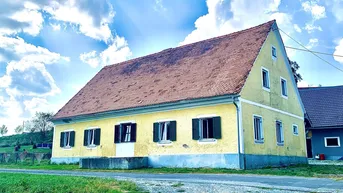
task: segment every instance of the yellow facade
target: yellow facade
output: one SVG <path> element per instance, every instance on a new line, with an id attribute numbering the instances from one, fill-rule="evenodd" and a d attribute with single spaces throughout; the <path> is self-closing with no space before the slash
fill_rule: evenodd
<path id="1" fill-rule="evenodd" d="M 272 31 L 269 34 L 258 56 L 241 93 L 241 98 L 249 102 L 242 102 L 242 115 L 244 134 L 244 148 L 246 154 L 282 155 L 289 156 L 306 156 L 306 148 L 305 133 L 302 107 L 293 84 L 292 83 L 292 76 L 289 72 L 285 63 L 285 58 L 281 50 L 282 48 L 277 38 L 277 34 Z M 254 113 L 256 115 L 262 116 L 263 120 L 264 138 L 264 144 L 255 143 L 254 137 L 253 118 Z M 282 121 L 284 133 L 284 146 L 278 146 L 276 142 L 276 120 Z M 262 87 L 262 67 L 267 69 L 269 71 L 270 87 L 269 91 Z M 281 77 L 287 80 L 288 97 L 283 97 L 281 94 Z M 292 125 L 294 124 L 298 125 L 299 135 L 293 135 Z M 276 48 L 277 52 L 277 58 L 273 60 L 271 52 L 272 46 Z"/>
<path id="2" fill-rule="evenodd" d="M 137 142 L 134 143 L 134 156 L 165 155 L 188 154 L 203 154 L 226 153 L 237 153 L 237 115 L 235 105 L 231 104 L 221 104 L 223 105 L 207 106 L 169 111 L 135 115 L 122 117 L 118 117 L 67 124 L 60 125 L 56 125 L 54 137 L 53 152 L 53 157 L 116 157 L 116 145 L 114 142 L 114 126 L 120 122 L 131 121 L 137 123 Z M 196 140 L 192 140 L 192 119 L 206 115 L 213 116 L 221 116 L 221 126 L 222 138 L 213 143 L 200 143 Z M 177 140 L 170 145 L 163 145 L 153 142 L 153 123 L 162 120 L 175 120 L 177 124 Z M 101 134 L 100 145 L 92 149 L 83 146 L 84 130 L 91 127 L 97 127 L 101 128 Z M 75 130 L 75 146 L 70 149 L 64 149 L 59 146 L 60 137 L 60 133 L 66 130 Z"/>
<path id="3" fill-rule="evenodd" d="M 159 167 L 159 163 L 164 163 L 168 166 L 175 167 L 197 167 L 206 160 L 204 167 L 217 167 L 250 168 L 272 165 L 279 165 L 283 163 L 306 163 L 306 141 L 304 123 L 304 115 L 301 102 L 292 79 L 292 75 L 287 67 L 287 56 L 282 52 L 283 46 L 278 33 L 271 31 L 263 45 L 240 94 L 231 97 L 238 103 L 237 107 L 230 101 L 223 104 L 204 106 L 197 106 L 181 109 L 138 114 L 133 114 L 129 116 L 114 116 L 110 118 L 99 118 L 95 120 L 81 121 L 65 124 L 57 124 L 54 132 L 53 158 L 111 157 L 117 157 L 116 149 L 122 146 L 114 144 L 114 125 L 125 122 L 133 122 L 137 124 L 137 130 L 136 141 L 133 145 L 133 157 L 149 157 L 153 166 Z M 192 139 L 192 118 L 221 116 L 221 138 L 211 142 L 203 142 Z M 153 123 L 166 120 L 170 121 L 175 120 L 177 137 L 171 144 L 160 144 L 153 141 Z M 94 148 L 88 148 L 83 145 L 84 135 L 84 129 L 95 128 L 101 128 L 100 145 Z M 59 147 L 60 133 L 68 130 L 75 130 L 75 146 L 69 149 Z M 254 137 L 253 115 L 261 116 L 263 120 L 263 127 L 264 139 L 263 143 L 256 143 Z M 282 121 L 284 141 L 284 145 L 278 145 L 276 139 L 276 121 Z M 262 85 L 262 68 L 269 70 L 270 89 L 264 89 Z M 283 97 L 281 93 L 281 77 L 287 81 L 288 97 Z M 298 134 L 293 134 L 293 125 L 298 125 Z M 272 57 L 272 47 L 276 48 L 277 58 Z M 237 117 L 237 108 L 241 110 Z M 200 158 L 195 155 L 205 155 Z M 237 152 L 240 145 L 241 152 Z M 245 155 L 247 159 L 242 159 Z M 240 137 L 240 143 L 237 142 Z"/>

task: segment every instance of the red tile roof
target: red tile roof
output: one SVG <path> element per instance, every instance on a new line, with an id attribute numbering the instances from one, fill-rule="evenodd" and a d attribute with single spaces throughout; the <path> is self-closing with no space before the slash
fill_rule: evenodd
<path id="1" fill-rule="evenodd" d="M 230 94 L 238 94 L 241 90 L 256 58 L 274 22 L 274 20 L 252 28 L 222 36 L 174 48 L 167 49 L 160 52 L 105 67 L 99 72 L 61 109 L 57 113 L 53 119 L 57 119 L 109 111 L 178 101 L 182 100 L 209 97 Z"/>

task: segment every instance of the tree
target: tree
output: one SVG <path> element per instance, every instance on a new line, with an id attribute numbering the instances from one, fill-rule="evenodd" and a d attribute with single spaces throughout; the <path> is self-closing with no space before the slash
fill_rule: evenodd
<path id="1" fill-rule="evenodd" d="M 35 133 L 36 129 L 32 121 L 28 120 L 29 121 L 24 121 L 24 123 L 23 130 L 29 132 L 33 133 L 34 131 Z"/>
<path id="2" fill-rule="evenodd" d="M 15 133 L 20 134 L 18 133 L 22 133 L 24 129 L 22 125 L 20 125 L 15 128 Z"/>
<path id="3" fill-rule="evenodd" d="M 301 75 L 298 73 L 296 72 L 298 71 L 300 67 L 298 63 L 296 61 L 292 61 L 288 58 L 289 63 L 291 67 L 294 78 L 296 83 L 301 82 L 299 81 L 303 80 Z"/>
<path id="4" fill-rule="evenodd" d="M 1 136 L 5 135 L 8 131 L 7 127 L 4 125 L 3 124 L 0 128 L 0 132 Z"/>
<path id="5" fill-rule="evenodd" d="M 32 121 L 34 127 L 37 131 L 41 132 L 43 138 L 45 138 L 46 134 L 46 132 L 53 129 L 53 124 L 50 120 L 52 119 L 53 115 L 53 113 L 47 112 L 49 113 L 41 112 L 36 112 L 35 116 Z"/>

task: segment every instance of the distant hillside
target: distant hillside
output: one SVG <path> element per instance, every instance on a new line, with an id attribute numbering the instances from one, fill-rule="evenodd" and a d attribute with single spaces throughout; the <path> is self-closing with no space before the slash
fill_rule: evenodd
<path id="1" fill-rule="evenodd" d="M 0 137 L 0 147 L 14 147 L 18 141 L 20 145 L 30 145 L 33 143 L 37 144 L 38 143 L 52 143 L 53 137 L 53 131 L 48 131 L 45 138 L 43 138 L 40 132 L 32 133 L 26 133 L 8 136 Z"/>

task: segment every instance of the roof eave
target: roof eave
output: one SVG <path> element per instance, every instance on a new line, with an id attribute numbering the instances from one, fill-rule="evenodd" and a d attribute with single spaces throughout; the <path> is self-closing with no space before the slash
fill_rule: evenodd
<path id="1" fill-rule="evenodd" d="M 143 114 L 163 111 L 174 110 L 203 106 L 207 106 L 221 104 L 228 104 L 232 103 L 240 95 L 236 94 L 229 94 L 225 95 L 211 97 L 201 98 L 185 100 L 180 100 L 180 101 L 164 103 L 152 105 L 123 109 L 107 111 L 103 112 L 93 113 L 80 115 L 65 117 L 61 117 L 53 118 L 52 121 L 55 124 L 68 124 L 78 122 L 82 122 L 86 121 L 102 119 L 114 117 L 125 116 L 137 114 Z"/>

